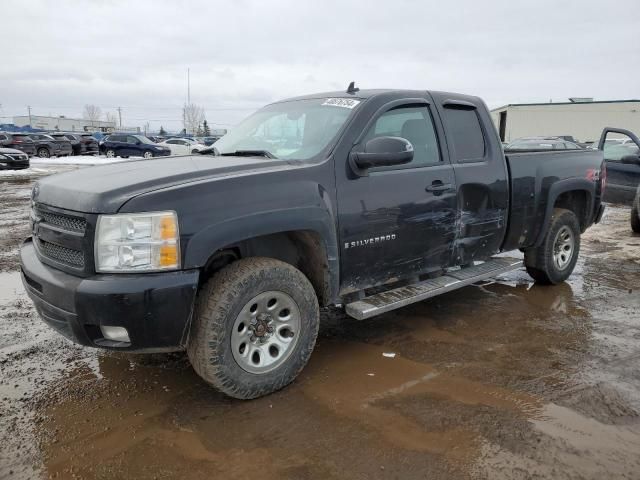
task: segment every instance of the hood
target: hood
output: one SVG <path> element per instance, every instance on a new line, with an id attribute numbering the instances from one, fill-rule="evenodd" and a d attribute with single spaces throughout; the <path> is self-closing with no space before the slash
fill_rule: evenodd
<path id="1" fill-rule="evenodd" d="M 34 201 L 56 207 L 86 213 L 116 213 L 125 202 L 138 195 L 155 190 L 202 180 L 220 178 L 249 173 L 257 173 L 291 167 L 291 162 L 283 160 L 253 157 L 183 156 L 181 157 L 167 157 L 123 162 L 94 167 L 84 168 L 43 178 L 35 184 L 32 195 Z"/>

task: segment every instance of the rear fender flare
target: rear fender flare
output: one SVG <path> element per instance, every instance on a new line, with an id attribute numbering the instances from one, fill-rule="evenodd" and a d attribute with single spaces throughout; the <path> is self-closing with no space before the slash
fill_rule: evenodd
<path id="1" fill-rule="evenodd" d="M 586 213 L 586 226 L 592 222 L 594 213 L 595 189 L 595 184 L 591 181 L 585 178 L 571 178 L 556 182 L 550 187 L 548 197 L 548 202 L 546 206 L 543 221 L 535 243 L 532 247 L 537 247 L 541 245 L 549 228 L 556 202 L 559 196 L 565 193 L 573 191 L 578 191 L 585 192 L 587 198 Z"/>

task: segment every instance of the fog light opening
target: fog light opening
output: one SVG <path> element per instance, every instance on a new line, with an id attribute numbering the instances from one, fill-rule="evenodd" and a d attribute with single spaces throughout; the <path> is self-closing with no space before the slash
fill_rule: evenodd
<path id="1" fill-rule="evenodd" d="M 100 326 L 100 329 L 104 338 L 113 341 L 130 343 L 130 338 L 127 329 L 123 327 L 117 326 Z"/>

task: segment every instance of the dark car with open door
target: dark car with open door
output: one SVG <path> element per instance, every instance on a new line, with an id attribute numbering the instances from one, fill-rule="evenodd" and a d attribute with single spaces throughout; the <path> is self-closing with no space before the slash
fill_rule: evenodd
<path id="1" fill-rule="evenodd" d="M 633 204 L 640 181 L 640 164 L 635 161 L 640 152 L 640 140 L 637 135 L 628 130 L 615 128 L 605 128 L 597 145 L 598 149 L 603 151 L 603 155 L 606 163 L 607 180 L 607 187 L 604 200 L 608 202 L 629 205 Z"/>

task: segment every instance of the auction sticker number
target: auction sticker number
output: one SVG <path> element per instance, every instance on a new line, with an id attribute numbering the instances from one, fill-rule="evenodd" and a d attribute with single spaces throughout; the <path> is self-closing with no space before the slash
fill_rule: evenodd
<path id="1" fill-rule="evenodd" d="M 329 98 L 324 101 L 323 106 L 334 106 L 346 108 L 351 109 L 355 108 L 360 102 L 360 100 L 358 100 L 347 98 Z"/>

